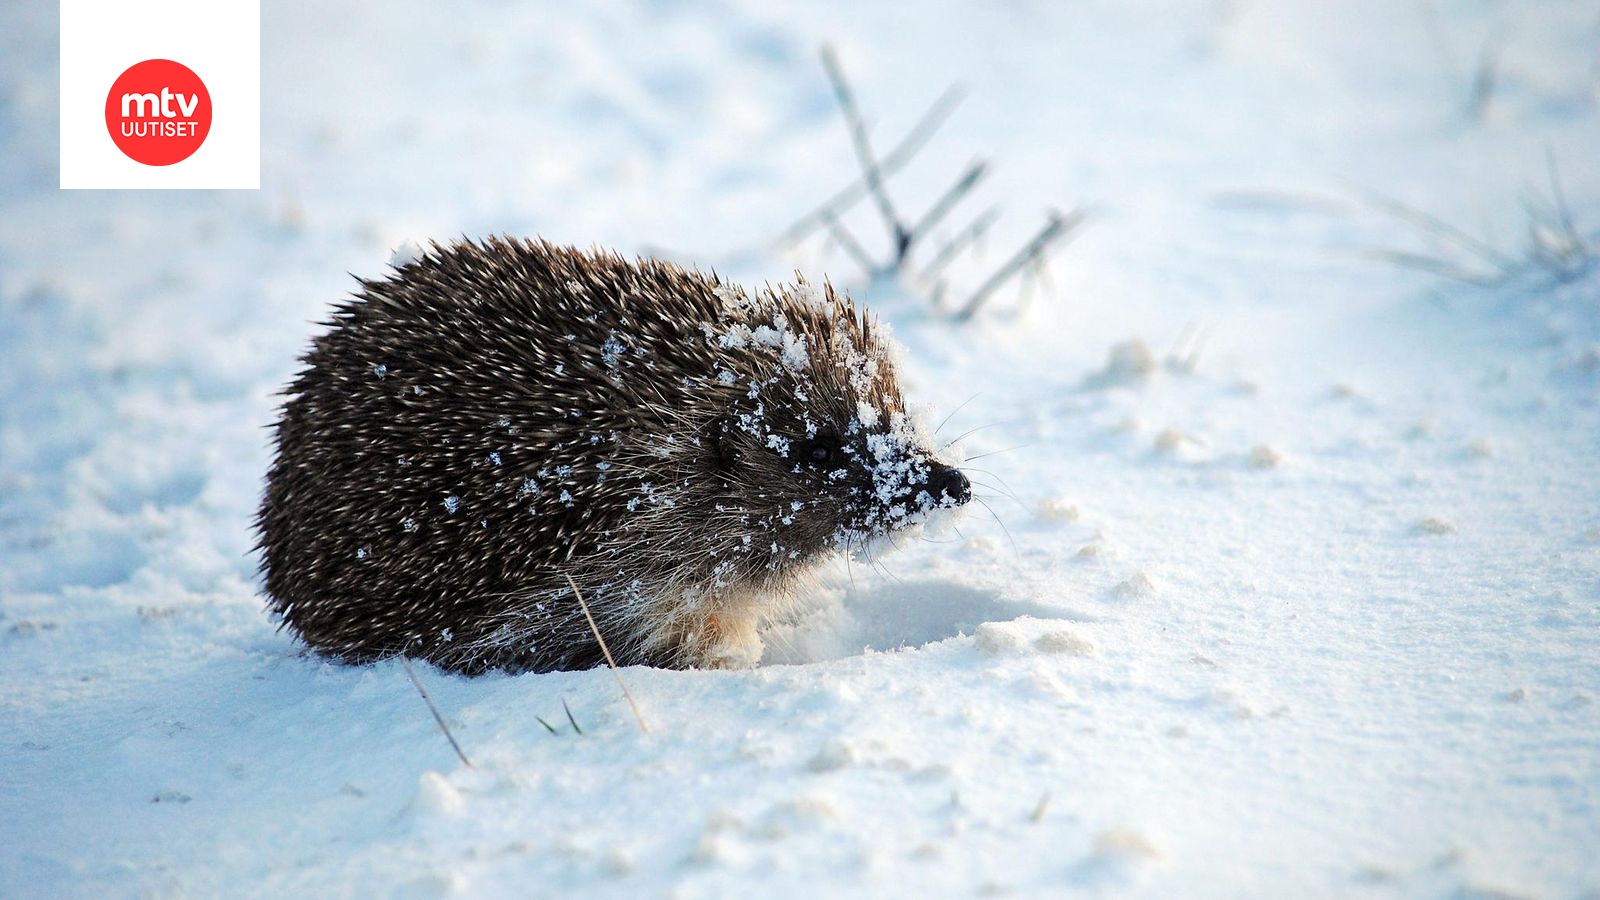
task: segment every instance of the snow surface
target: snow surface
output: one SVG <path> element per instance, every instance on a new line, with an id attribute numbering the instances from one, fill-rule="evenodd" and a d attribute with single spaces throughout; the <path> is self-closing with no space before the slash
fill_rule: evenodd
<path id="1" fill-rule="evenodd" d="M 926 3 L 920 5 L 600 2 L 594 4 L 274 2 L 263 6 L 263 189 L 258 192 L 58 192 L 54 4 L 0 4 L 0 643 L 0 896 L 706 896 L 893 894 L 1574 897 L 1600 892 L 1600 280 L 1478 290 L 1371 258 L 1370 250 L 1441 253 L 1440 241 L 1369 200 L 1386 195 L 1512 250 L 1526 242 L 1525 192 L 1548 194 L 1547 148 L 1578 222 L 1600 228 L 1600 9 L 1592 2 L 1491 1 Z M 814 239 L 788 255 L 765 243 L 856 171 L 815 48 L 833 40 L 885 147 L 949 81 L 967 86 L 965 106 L 892 188 L 914 214 L 975 154 L 998 161 L 972 208 L 1006 206 L 973 279 L 1036 229 L 1048 208 L 1093 204 L 1093 221 L 1053 265 L 1053 287 L 1018 316 L 989 315 L 966 327 L 918 317 L 907 298 L 876 292 L 906 346 L 909 392 L 954 417 L 987 503 L 954 533 L 826 578 L 806 615 L 772 628 L 764 666 L 744 672 L 626 670 L 651 732 L 641 734 L 608 671 L 468 679 L 417 669 L 477 768 L 460 765 L 397 663 L 346 669 L 308 657 L 264 615 L 249 548 L 276 396 L 328 304 L 422 240 L 502 231 L 691 260 L 752 284 L 804 271 L 856 285 L 852 261 Z M 864 205 L 846 223 L 879 248 L 882 230 Z M 1486 105 L 1470 110 L 1478 70 L 1493 73 Z"/>

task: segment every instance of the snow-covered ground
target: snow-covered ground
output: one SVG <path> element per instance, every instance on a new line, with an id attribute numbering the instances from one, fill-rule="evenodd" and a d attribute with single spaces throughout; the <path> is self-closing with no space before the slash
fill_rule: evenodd
<path id="1" fill-rule="evenodd" d="M 1549 153 L 1580 231 L 1600 234 L 1600 4 L 1535 0 L 925 3 L 916 5 L 717 3 L 292 2 L 263 4 L 263 189 L 258 192 L 59 192 L 56 171 L 55 5 L 26 0 L 0 5 L 0 880 L 0 896 L 733 896 L 1122 893 L 1146 896 L 1593 896 L 1600 876 L 1600 269 L 1553 286 L 1538 272 L 1493 289 L 1466 287 L 1375 258 L 1372 251 L 1450 252 L 1435 234 L 1381 207 L 1389 197 L 1518 254 L 1528 245 L 1526 194 L 1550 199 Z M 861 280 L 849 258 L 814 239 L 788 253 L 768 241 L 856 170 L 816 48 L 833 41 L 884 147 L 951 81 L 966 85 L 966 104 L 891 188 L 915 212 L 974 154 L 998 163 L 967 215 L 999 202 L 1006 212 L 969 279 L 996 263 L 1054 208 L 1093 207 L 1092 223 L 1054 261 L 1052 287 L 1018 315 L 990 314 L 967 326 L 919 317 L 892 295 L 912 393 L 950 420 L 973 462 L 993 510 L 883 560 L 830 572 L 803 617 L 773 625 L 765 666 L 745 672 L 624 671 L 652 730 L 641 734 L 608 671 L 468 679 L 417 669 L 477 768 L 460 765 L 398 663 L 348 669 L 307 656 L 265 616 L 249 548 L 276 397 L 324 310 L 406 239 L 508 232 L 673 256 L 746 280 L 784 279 L 794 267 L 849 285 Z M 845 221 L 865 241 L 883 233 L 865 204 Z"/>

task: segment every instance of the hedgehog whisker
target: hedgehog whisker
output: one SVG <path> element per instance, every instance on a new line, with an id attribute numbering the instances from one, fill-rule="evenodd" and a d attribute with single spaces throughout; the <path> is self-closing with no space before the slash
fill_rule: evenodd
<path id="1" fill-rule="evenodd" d="M 971 484 L 976 488 L 983 488 L 989 492 L 986 496 L 991 499 L 997 499 L 1002 498 L 1012 502 L 1025 509 L 1026 505 L 1010 491 L 984 481 L 972 479 Z"/>
<path id="2" fill-rule="evenodd" d="M 990 477 L 1006 489 L 1010 490 L 1009 484 L 1000 476 L 991 470 L 977 467 L 969 467 L 964 462 L 961 468 L 964 471 L 976 472 Z"/>
<path id="3" fill-rule="evenodd" d="M 897 577 L 892 574 L 875 556 L 869 543 L 863 545 L 863 551 L 867 556 L 869 564 L 882 575 L 888 579 L 898 584 L 903 582 Z"/>
<path id="4" fill-rule="evenodd" d="M 851 592 L 855 592 L 855 584 L 853 576 L 852 558 L 854 554 L 854 549 L 850 544 L 846 544 L 844 556 L 847 572 L 847 578 L 849 582 Z"/>
<path id="5" fill-rule="evenodd" d="M 763 634 L 765 639 L 772 643 L 781 645 L 781 649 L 790 660 L 797 659 L 800 655 L 798 648 L 787 636 L 767 629 Z"/>
<path id="6" fill-rule="evenodd" d="M 971 457 L 970 460 L 975 460 L 990 456 L 1001 454 L 1032 446 L 1032 443 L 1016 445 L 998 450 L 990 451 Z"/>
<path id="7" fill-rule="evenodd" d="M 977 479 L 971 479 L 971 483 L 976 487 L 981 487 L 996 492 L 995 496 L 1003 497 L 1026 509 L 1026 505 L 1013 493 L 1007 489 L 993 485 Z"/>
<path id="8" fill-rule="evenodd" d="M 971 402 L 981 395 L 981 392 L 975 392 L 944 417 L 944 418 L 934 430 L 932 435 L 936 436 L 949 421 Z"/>
<path id="9" fill-rule="evenodd" d="M 974 499 L 982 505 L 1006 535 L 1012 547 L 1014 553 L 1020 553 L 1016 543 L 1009 530 L 987 502 L 975 496 Z"/>
<path id="10" fill-rule="evenodd" d="M 993 494 L 983 495 L 979 494 L 978 496 L 986 500 L 1011 499 L 1002 495 L 997 495 Z"/>
<path id="11" fill-rule="evenodd" d="M 997 421 L 974 427 L 941 445 L 939 449 L 943 450 L 971 435 L 990 428 L 1003 425 L 1014 424 L 1018 421 L 1014 419 Z"/>
<path id="12" fill-rule="evenodd" d="M 875 560 L 869 560 L 869 564 L 876 573 L 888 580 L 897 583 L 901 583 L 899 578 L 896 577 L 885 568 L 881 563 Z"/>

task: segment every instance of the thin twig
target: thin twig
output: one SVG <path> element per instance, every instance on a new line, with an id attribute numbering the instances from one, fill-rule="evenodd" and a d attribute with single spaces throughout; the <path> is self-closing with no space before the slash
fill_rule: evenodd
<path id="1" fill-rule="evenodd" d="M 1011 278 L 1029 261 L 1047 251 L 1051 244 L 1075 231 L 1084 220 L 1086 214 L 1079 209 L 1064 216 L 1058 212 L 1052 212 L 1049 220 L 1043 228 L 973 293 L 966 303 L 953 317 L 959 321 L 970 320 L 996 290 Z"/>
<path id="2" fill-rule="evenodd" d="M 943 124 L 965 95 L 960 85 L 953 85 L 941 94 L 900 142 L 878 160 L 878 171 L 885 180 L 900 170 L 922 147 Z M 814 230 L 822 222 L 825 214 L 841 214 L 867 195 L 869 188 L 863 175 L 854 180 L 811 212 L 795 221 L 779 236 L 777 243 L 781 245 L 801 240 Z"/>
<path id="3" fill-rule="evenodd" d="M 873 151 L 867 122 L 834 48 L 826 43 L 820 49 L 820 58 L 842 114 L 861 173 L 857 180 L 791 226 L 779 237 L 780 244 L 802 237 L 818 226 L 826 228 L 833 242 L 838 244 L 870 278 L 891 275 L 920 284 L 934 310 L 945 315 L 948 285 L 941 272 L 983 236 L 999 213 L 991 207 L 938 249 L 917 278 L 909 270 L 912 249 L 931 234 L 989 174 L 989 164 L 981 159 L 970 163 L 913 224 L 902 217 L 886 187 L 887 176 L 918 151 L 949 114 L 960 94 L 949 89 L 889 154 L 880 159 Z M 1081 210 L 1065 215 L 1053 210 L 1046 224 L 1008 261 L 989 276 L 952 316 L 957 322 L 971 319 L 996 291 L 1025 271 L 1024 298 L 1013 312 L 1020 312 L 1037 288 L 1047 283 L 1046 254 L 1054 243 L 1072 233 L 1086 216 Z M 881 265 L 840 221 L 841 213 L 865 196 L 871 196 L 891 238 L 892 250 Z"/>
<path id="4" fill-rule="evenodd" d="M 1055 291 L 1055 285 L 1050 266 L 1050 258 L 1044 254 L 1036 259 L 1037 267 L 1036 275 L 1045 293 L 1051 293 Z"/>
<path id="5" fill-rule="evenodd" d="M 1014 308 L 1010 312 L 1007 318 L 1014 318 L 1019 316 L 1031 305 L 1039 266 L 1039 257 L 1035 254 L 1025 266 L 1021 278 L 1017 302 Z"/>
<path id="6" fill-rule="evenodd" d="M 910 228 L 904 254 L 896 263 L 903 263 L 911 248 L 946 216 L 956 204 L 980 182 L 989 173 L 988 164 L 982 160 L 975 160 L 919 220 Z"/>
<path id="7" fill-rule="evenodd" d="M 938 276 L 947 265 L 954 260 L 967 245 L 981 239 L 988 229 L 999 215 L 999 207 L 990 207 L 938 250 L 933 258 L 920 274 L 920 278 L 925 281 L 930 281 Z"/>
<path id="8" fill-rule="evenodd" d="M 823 213 L 823 220 L 835 242 L 846 251 L 869 278 L 877 273 L 878 267 L 867 252 L 851 233 L 843 225 L 831 211 Z"/>
<path id="9" fill-rule="evenodd" d="M 439 710 L 415 673 L 408 659 L 403 655 L 399 657 L 406 672 L 414 686 L 426 704 L 438 726 L 461 761 L 469 768 L 477 768 L 464 753 Z"/>
<path id="10" fill-rule="evenodd" d="M 587 604 L 570 574 L 564 575 L 580 605 L 580 606 L 614 676 L 636 718 L 642 732 L 649 733 L 649 729 L 630 691 L 623 678 Z"/>
<path id="11" fill-rule="evenodd" d="M 821 58 L 846 121 L 856 155 L 863 172 L 863 177 L 869 191 L 875 200 L 895 247 L 895 259 L 902 258 L 910 237 L 885 189 L 879 165 L 872 152 L 864 120 L 832 47 L 825 44 L 821 50 Z"/>

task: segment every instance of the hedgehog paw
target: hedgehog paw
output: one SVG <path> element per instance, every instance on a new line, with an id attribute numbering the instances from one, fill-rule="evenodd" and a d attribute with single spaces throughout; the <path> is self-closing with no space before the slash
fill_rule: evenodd
<path id="1" fill-rule="evenodd" d="M 707 617 L 696 641 L 696 667 L 711 669 L 745 669 L 755 667 L 765 648 L 757 633 L 757 619 L 724 613 Z"/>
<path id="2" fill-rule="evenodd" d="M 727 636 L 706 648 L 702 664 L 705 668 L 720 669 L 746 669 L 755 667 L 764 652 L 764 646 L 761 640 L 753 634 L 742 637 Z"/>

